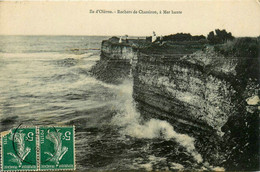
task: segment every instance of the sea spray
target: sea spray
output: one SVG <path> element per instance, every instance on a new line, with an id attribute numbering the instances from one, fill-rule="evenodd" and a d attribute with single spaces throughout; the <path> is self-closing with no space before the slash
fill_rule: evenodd
<path id="1" fill-rule="evenodd" d="M 187 152 L 191 154 L 195 160 L 199 163 L 204 162 L 201 156 L 196 150 L 194 144 L 195 139 L 189 136 L 184 134 L 180 134 L 174 131 L 173 127 L 166 121 L 155 119 L 151 119 L 143 123 L 141 123 L 140 113 L 137 112 L 135 106 L 134 101 L 132 97 L 132 82 L 126 80 L 123 84 L 117 87 L 119 92 L 117 97 L 123 101 L 116 105 L 119 109 L 119 113 L 112 119 L 112 123 L 121 127 L 122 127 L 121 133 L 123 134 L 138 138 L 146 138 L 150 139 L 157 138 L 163 138 L 167 140 L 173 139 L 181 145 L 186 148 Z"/>

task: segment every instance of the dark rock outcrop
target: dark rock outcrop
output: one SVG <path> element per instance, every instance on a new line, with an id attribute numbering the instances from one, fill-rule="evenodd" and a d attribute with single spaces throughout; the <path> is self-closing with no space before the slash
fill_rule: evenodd
<path id="1" fill-rule="evenodd" d="M 133 97 L 141 114 L 144 119 L 148 119 L 153 118 L 165 120 L 171 123 L 176 131 L 187 134 L 196 138 L 196 147 L 199 153 L 209 162 L 213 165 L 219 166 L 223 166 L 228 170 L 259 170 L 259 92 L 259 40 L 251 38 L 245 38 L 219 45 L 207 45 L 201 41 L 181 42 L 164 42 L 161 44 L 156 43 L 139 46 L 132 44 L 114 42 L 110 40 L 102 42 L 101 58 L 97 65 L 92 68 L 92 72 L 100 79 L 107 82 L 119 83 L 124 79 L 132 76 L 134 81 L 133 90 Z"/>
<path id="2" fill-rule="evenodd" d="M 132 46 L 133 44 L 122 43 L 118 43 L 118 41 L 114 39 L 110 39 L 112 40 L 106 40 L 102 42 L 100 59 L 95 66 L 92 67 L 91 72 L 92 74 L 96 76 L 96 78 L 108 83 L 113 83 L 117 84 L 121 83 L 124 79 L 131 77 L 131 70 L 136 61 L 137 55 L 136 48 L 135 50 Z"/>

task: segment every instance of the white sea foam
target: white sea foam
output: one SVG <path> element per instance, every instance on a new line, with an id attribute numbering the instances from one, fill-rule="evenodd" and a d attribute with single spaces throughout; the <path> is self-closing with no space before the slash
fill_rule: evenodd
<path id="1" fill-rule="evenodd" d="M 118 97 L 123 100 L 119 103 L 121 104 L 115 105 L 119 108 L 120 112 L 113 118 L 112 123 L 120 126 L 123 128 L 122 133 L 133 137 L 142 138 L 146 138 L 150 139 L 155 138 L 163 138 L 167 140 L 173 139 L 181 145 L 186 148 L 187 152 L 189 152 L 198 163 L 204 162 L 201 156 L 196 150 L 194 144 L 195 139 L 189 136 L 184 134 L 180 134 L 174 131 L 173 126 L 166 121 L 155 119 L 151 119 L 143 124 L 141 124 L 140 114 L 136 110 L 132 96 L 132 85 L 130 82 L 126 82 L 119 87 L 119 92 Z"/>

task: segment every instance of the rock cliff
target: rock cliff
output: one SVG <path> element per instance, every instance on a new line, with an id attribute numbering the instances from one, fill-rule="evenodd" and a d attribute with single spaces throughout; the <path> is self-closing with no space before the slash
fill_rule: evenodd
<path id="1" fill-rule="evenodd" d="M 245 43 L 244 50 L 249 52 L 243 55 L 236 53 L 237 50 L 227 55 L 223 52 L 229 51 L 224 44 L 219 47 L 179 44 L 166 47 L 161 45 L 140 49 L 138 56 L 138 61 L 134 73 L 134 90 L 133 97 L 137 103 L 137 107 L 144 118 L 157 118 L 169 121 L 177 131 L 191 135 L 197 139 L 196 145 L 202 155 L 212 163 L 218 165 L 223 165 L 232 170 L 251 169 L 258 169 L 258 131 L 259 99 L 253 108 L 247 101 L 258 98 L 259 82 L 255 76 L 259 76 L 258 55 L 250 53 L 250 45 Z M 240 49 L 241 41 L 232 47 Z M 255 52 L 259 48 L 251 50 Z M 250 108 L 255 110 L 248 111 Z M 240 131 L 244 133 L 239 135 Z"/>
<path id="2" fill-rule="evenodd" d="M 171 123 L 176 131 L 190 135 L 196 138 L 196 147 L 203 157 L 213 164 L 224 167 L 229 170 L 259 170 L 259 157 L 258 153 L 259 147 L 259 92 L 259 40 L 250 38 L 245 38 L 219 45 L 206 45 L 205 43 L 193 42 L 182 42 L 159 44 L 150 44 L 141 48 L 125 43 L 119 44 L 110 40 L 102 42 L 101 59 L 92 70 L 97 77 L 107 82 L 120 83 L 124 77 L 133 77 L 134 82 L 133 87 L 133 97 L 136 103 L 136 107 L 144 119 L 154 118 L 159 119 L 166 120 Z M 132 75 L 130 74 L 133 69 Z"/>
<path id="3" fill-rule="evenodd" d="M 123 43 L 119 44 L 118 41 L 113 41 L 111 38 L 110 40 L 106 40 L 102 41 L 100 60 L 97 63 L 91 70 L 91 71 L 96 77 L 97 78 L 105 82 L 112 83 L 116 83 L 116 84 L 120 83 L 126 78 L 127 78 L 131 77 L 131 73 L 132 65 L 134 65 L 136 61 L 137 57 L 137 51 L 132 46 L 132 44 L 127 43 Z"/>

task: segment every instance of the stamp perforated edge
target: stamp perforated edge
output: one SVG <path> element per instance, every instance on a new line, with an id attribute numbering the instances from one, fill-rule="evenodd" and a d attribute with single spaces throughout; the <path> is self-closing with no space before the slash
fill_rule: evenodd
<path id="1" fill-rule="evenodd" d="M 37 170 L 38 172 L 40 168 L 38 167 L 40 166 L 39 163 L 40 162 L 39 155 L 40 157 L 39 152 L 39 136 L 40 138 L 39 133 L 39 128 L 40 127 L 36 126 L 37 130 L 36 131 L 36 145 L 37 143 L 36 151 L 37 165 Z"/>
<path id="2" fill-rule="evenodd" d="M 1 156 L 0 154 L 1 161 L 0 164 L 1 162 L 0 166 L 2 167 L 0 167 L 1 171 L 3 171 L 2 166 L 3 168 L 3 161 L 2 154 L 3 156 L 2 149 L 2 131 L 0 134 L 0 152 Z"/>

